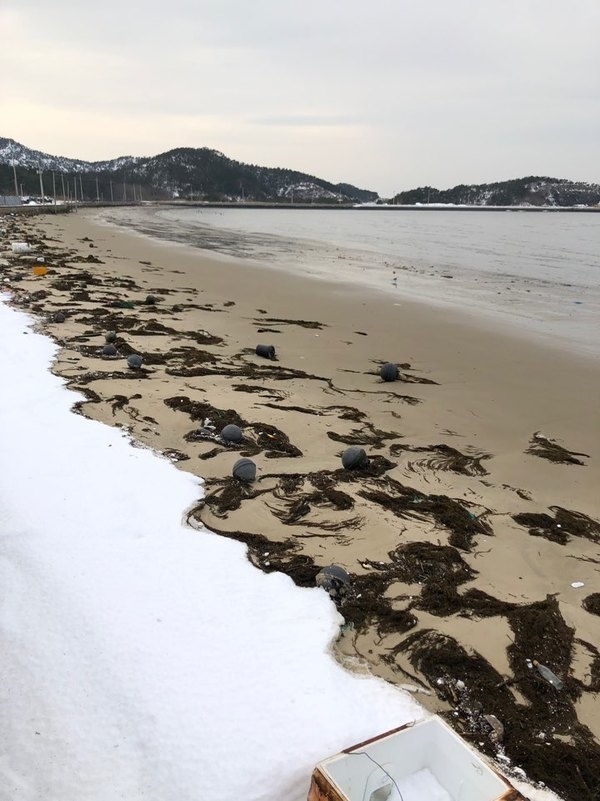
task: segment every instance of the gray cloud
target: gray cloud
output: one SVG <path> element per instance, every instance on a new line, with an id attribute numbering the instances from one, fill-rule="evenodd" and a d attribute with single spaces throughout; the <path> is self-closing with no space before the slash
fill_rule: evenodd
<path id="1" fill-rule="evenodd" d="M 537 173 L 600 181 L 596 148 L 600 133 L 600 57 L 597 42 L 600 29 L 600 4 L 595 0 L 505 0 L 501 3 L 484 3 L 479 0 L 380 0 L 367 6 L 358 0 L 253 0 L 173 0 L 169 3 L 107 0 L 93 5 L 69 0 L 6 0 L 0 11 L 4 40 L 0 63 L 5 82 L 0 100 L 3 132 L 37 149 L 87 158 L 104 158 L 126 153 L 152 154 L 180 145 L 214 147 L 237 159 L 301 170 L 335 181 L 349 181 L 387 194 L 424 183 L 445 186 L 464 181 L 486 181 Z"/>

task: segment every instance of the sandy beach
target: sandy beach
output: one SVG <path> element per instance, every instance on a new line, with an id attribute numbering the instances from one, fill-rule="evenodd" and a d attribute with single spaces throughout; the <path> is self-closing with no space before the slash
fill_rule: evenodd
<path id="1" fill-rule="evenodd" d="M 339 609 L 347 622 L 333 648 L 350 670 L 367 670 L 412 690 L 423 705 L 440 713 L 486 754 L 517 766 L 570 801 L 595 798 L 600 750 L 600 439 L 598 420 L 600 362 L 554 349 L 457 313 L 349 286 L 300 277 L 232 259 L 211 257 L 195 248 L 156 241 L 97 220 L 95 211 L 74 214 L 0 218 L 4 242 L 27 241 L 34 250 L 21 256 L 5 250 L 0 271 L 11 302 L 39 317 L 40 327 L 62 345 L 53 370 L 84 396 L 75 411 L 130 433 L 134 442 L 161 452 L 179 468 L 205 478 L 205 495 L 192 510 L 181 510 L 191 523 L 247 543 L 251 562 L 264 571 L 282 570 L 301 586 L 313 586 L 319 569 L 340 564 L 351 576 L 350 588 Z M 257 480 L 245 485 L 230 474 L 239 457 L 250 457 L 257 465 Z M 366 450 L 368 465 L 351 471 L 342 468 L 341 453 L 353 444 Z M 528 660 L 539 660 L 565 681 L 560 692 L 546 682 Z M 224 443 L 218 434 L 230 422 L 243 429 L 241 444 Z M 378 372 L 386 361 L 399 365 L 399 379 L 384 383 Z M 115 331 L 117 356 L 104 356 L 105 334 Z M 257 344 L 273 345 L 276 360 L 256 356 Z M 134 352 L 144 357 L 141 369 L 129 369 L 125 358 Z M 48 268 L 44 275 L 33 275 L 35 266 Z"/>

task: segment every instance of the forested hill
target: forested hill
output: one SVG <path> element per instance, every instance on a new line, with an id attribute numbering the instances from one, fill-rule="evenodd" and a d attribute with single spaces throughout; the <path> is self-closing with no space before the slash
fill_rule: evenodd
<path id="1" fill-rule="evenodd" d="M 531 176 L 523 178 L 488 184 L 467 185 L 461 184 L 449 189 L 442 190 L 432 187 L 426 186 L 398 193 L 391 201 L 396 204 L 444 204 L 490 206 L 508 206 L 519 205 L 542 206 L 594 206 L 600 204 L 600 185 L 548 177 Z"/>
<path id="2" fill-rule="evenodd" d="M 85 200 L 118 198 L 169 199 L 174 198 L 221 201 L 248 201 L 342 203 L 358 203 L 378 200 L 377 192 L 358 188 L 348 183 L 334 184 L 323 179 L 291 169 L 266 167 L 236 161 L 215 150 L 204 148 L 177 148 L 153 157 L 124 156 L 108 161 L 90 162 L 62 156 L 55 156 L 31 149 L 13 140 L 0 137 L 0 194 L 14 194 L 14 167 L 18 172 L 17 181 L 23 188 L 22 194 L 40 194 L 39 172 L 45 173 L 46 194 L 52 181 L 60 193 L 71 188 L 73 195 Z"/>

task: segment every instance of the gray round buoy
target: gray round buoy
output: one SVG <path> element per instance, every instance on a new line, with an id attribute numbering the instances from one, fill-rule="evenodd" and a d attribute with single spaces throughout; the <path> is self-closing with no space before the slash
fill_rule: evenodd
<path id="1" fill-rule="evenodd" d="M 241 458 L 234 463 L 232 470 L 232 475 L 239 480 L 248 483 L 252 483 L 256 477 L 256 464 L 251 460 L 247 458 Z"/>
<path id="2" fill-rule="evenodd" d="M 260 344 L 256 346 L 256 354 L 262 357 L 270 359 L 275 359 L 275 347 L 271 345 L 264 345 Z"/>
<path id="3" fill-rule="evenodd" d="M 342 453 L 342 464 L 344 468 L 350 470 L 365 467 L 368 462 L 368 458 L 364 449 L 358 446 L 351 446 Z"/>
<path id="4" fill-rule="evenodd" d="M 116 340 L 117 336 L 116 332 L 112 331 L 110 331 L 105 334 L 105 341 L 108 343 L 114 343 Z"/>
<path id="5" fill-rule="evenodd" d="M 243 436 L 242 431 L 239 426 L 233 424 L 229 424 L 224 427 L 220 433 L 220 437 L 227 442 L 238 443 L 242 441 Z"/>
<path id="6" fill-rule="evenodd" d="M 108 342 L 102 349 L 102 355 L 112 357 L 117 355 L 117 350 L 114 344 Z"/>
<path id="7" fill-rule="evenodd" d="M 150 294 L 146 297 L 145 302 L 148 305 L 152 305 L 156 304 L 157 300 L 156 297 Z"/>
<path id="8" fill-rule="evenodd" d="M 53 321 L 56 323 L 61 323 L 65 322 L 66 318 L 65 314 L 61 312 L 56 312 L 53 317 Z"/>
<path id="9" fill-rule="evenodd" d="M 138 369 L 142 366 L 143 360 L 142 356 L 135 354 L 130 354 L 127 358 L 127 364 L 129 368 L 134 369 Z"/>
<path id="10" fill-rule="evenodd" d="M 334 601 L 340 601 L 347 592 L 350 582 L 350 577 L 346 571 L 338 565 L 331 565 L 322 569 L 317 575 L 315 579 L 316 585 L 326 591 Z"/>
<path id="11" fill-rule="evenodd" d="M 398 379 L 399 372 L 396 364 L 388 362 L 383 365 L 380 369 L 380 377 L 386 382 L 392 382 Z"/>

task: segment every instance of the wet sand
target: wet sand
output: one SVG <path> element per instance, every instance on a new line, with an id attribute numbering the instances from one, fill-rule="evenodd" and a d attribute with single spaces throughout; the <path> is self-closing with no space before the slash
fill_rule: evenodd
<path id="1" fill-rule="evenodd" d="M 301 586 L 313 586 L 319 569 L 335 562 L 351 575 L 350 590 L 339 606 L 346 623 L 334 648 L 350 669 L 371 671 L 397 684 L 410 685 L 422 704 L 445 715 L 458 730 L 506 766 L 506 758 L 568 799 L 593 799 L 599 790 L 600 738 L 600 436 L 598 422 L 600 363 L 550 348 L 467 317 L 379 293 L 285 274 L 259 265 L 210 256 L 187 246 L 162 243 L 95 221 L 91 211 L 57 217 L 3 218 L 4 241 L 31 241 L 33 255 L 2 254 L 13 302 L 39 316 L 41 326 L 62 345 L 53 369 L 85 396 L 76 411 L 130 432 L 135 441 L 161 452 L 182 469 L 206 478 L 205 496 L 188 515 L 190 522 L 248 543 L 250 559 L 264 571 L 282 570 Z M 243 455 L 257 463 L 257 480 L 247 485 L 231 477 L 232 464 Z M 351 444 L 363 447 L 370 461 L 363 468 L 344 470 L 339 457 Z M 566 682 L 558 693 L 526 660 L 545 663 Z M 226 423 L 239 424 L 244 438 L 238 445 L 224 443 L 218 435 Z M 399 380 L 382 382 L 378 370 L 385 361 L 399 365 Z M 117 357 L 102 356 L 106 331 L 116 331 Z M 275 346 L 277 360 L 261 359 L 254 351 L 258 343 Z M 125 358 L 134 351 L 144 357 L 141 370 L 128 369 Z M 42 256 L 49 273 L 35 278 L 31 269 Z"/>

